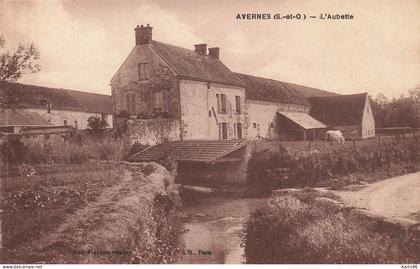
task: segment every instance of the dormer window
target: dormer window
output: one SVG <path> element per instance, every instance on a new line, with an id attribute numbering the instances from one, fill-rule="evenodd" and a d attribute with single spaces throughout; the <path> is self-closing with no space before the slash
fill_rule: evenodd
<path id="1" fill-rule="evenodd" d="M 146 70 L 147 63 L 142 63 L 138 64 L 138 77 L 140 81 L 142 80 L 146 80 L 148 79 L 147 75 Z"/>

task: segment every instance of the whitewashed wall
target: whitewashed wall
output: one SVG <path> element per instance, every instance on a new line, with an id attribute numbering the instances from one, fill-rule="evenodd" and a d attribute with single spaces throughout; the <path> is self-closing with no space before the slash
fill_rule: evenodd
<path id="1" fill-rule="evenodd" d="M 218 123 L 224 122 L 228 123 L 228 139 L 235 139 L 234 123 L 240 122 L 243 125 L 242 136 L 246 138 L 245 113 L 244 101 L 245 99 L 245 89 L 240 87 L 234 87 L 210 83 L 210 89 L 206 82 L 202 82 L 182 79 L 180 83 L 181 121 L 183 133 L 182 135 L 184 140 L 203 139 L 219 139 L 219 128 Z M 225 94 L 227 99 L 227 113 L 219 113 L 216 94 Z M 235 96 L 241 96 L 242 114 L 236 114 L 236 103 Z"/>
<path id="2" fill-rule="evenodd" d="M 246 103 L 247 115 L 246 120 L 246 124 L 248 127 L 247 138 L 251 140 L 255 139 L 259 135 L 266 138 L 273 139 L 278 139 L 278 134 L 274 131 L 278 129 L 277 122 L 277 111 L 281 110 L 284 111 L 291 111 L 304 112 L 309 113 L 309 106 L 300 105 L 296 104 L 285 104 L 276 102 L 272 102 L 253 100 L 247 100 Z"/>
<path id="3" fill-rule="evenodd" d="M 94 113 L 79 111 L 53 110 L 53 108 L 49 114 L 46 109 L 31 109 L 20 109 L 18 110 L 37 113 L 43 117 L 47 121 L 54 125 L 59 126 L 63 126 L 66 119 L 68 124 L 66 125 L 76 127 L 75 121 L 77 121 L 77 125 L 78 129 L 87 129 L 88 118 L 92 116 L 101 117 L 101 113 Z M 108 128 L 112 128 L 112 114 L 105 114 L 105 118 L 108 124 Z"/>

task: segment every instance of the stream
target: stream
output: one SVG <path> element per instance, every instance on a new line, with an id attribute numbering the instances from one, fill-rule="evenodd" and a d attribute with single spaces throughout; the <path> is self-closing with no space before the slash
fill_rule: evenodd
<path id="1" fill-rule="evenodd" d="M 234 198 L 206 197 L 183 203 L 183 232 L 180 239 L 180 243 L 181 253 L 177 263 L 192 264 L 215 264 L 244 263 L 244 249 L 242 244 L 244 236 L 245 226 L 249 216 L 255 209 L 265 206 L 268 198 Z"/>

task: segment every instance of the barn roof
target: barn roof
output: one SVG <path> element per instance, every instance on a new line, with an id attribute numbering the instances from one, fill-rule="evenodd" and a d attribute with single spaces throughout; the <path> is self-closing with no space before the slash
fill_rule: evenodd
<path id="1" fill-rule="evenodd" d="M 112 101 L 111 96 L 107 95 L 83 92 L 71 90 L 38 86 L 26 84 L 5 82 L 3 80 L 0 84 L 3 93 L 12 98 L 15 98 L 17 102 L 16 107 L 23 108 L 34 108 L 45 109 L 45 105 L 42 100 L 45 100 L 52 104 L 52 109 L 59 110 L 82 111 L 87 112 L 112 114 Z"/>
<path id="2" fill-rule="evenodd" d="M 338 94 L 331 92 L 315 88 L 308 87 L 304 86 L 300 86 L 295 84 L 291 84 L 297 87 L 293 88 L 300 93 L 302 95 L 306 97 L 320 97 L 333 96 L 337 96 Z"/>
<path id="3" fill-rule="evenodd" d="M 276 102 L 296 104 L 303 104 L 308 105 L 309 103 L 307 99 L 303 95 L 299 93 L 296 89 L 303 86 L 287 83 L 281 81 L 249 75 L 239 73 L 235 73 L 238 78 L 245 84 L 246 92 L 246 98 L 251 100 L 255 100 Z"/>
<path id="4" fill-rule="evenodd" d="M 47 121 L 43 118 L 39 114 L 25 111 L 14 111 L 10 109 L 7 109 L 3 111 L 0 111 L 0 126 L 5 127 L 10 127 L 14 126 L 17 127 L 34 126 L 38 127 L 51 126 L 53 125 Z"/>
<path id="5" fill-rule="evenodd" d="M 191 140 L 189 141 L 175 141 L 164 144 L 153 146 L 130 157 L 130 161 L 154 161 L 162 159 L 167 154 L 175 160 L 180 161 L 203 162 L 209 163 L 214 162 L 239 149 L 247 145 L 247 140 Z"/>
<path id="6" fill-rule="evenodd" d="M 302 112 L 289 112 L 280 111 L 276 112 L 278 113 L 292 121 L 298 125 L 305 129 L 316 129 L 327 128 L 327 126 L 312 117 L 306 113 Z"/>
<path id="7" fill-rule="evenodd" d="M 327 124 L 332 125 L 354 125 L 361 124 L 366 100 L 367 100 L 367 93 L 363 93 L 361 94 L 341 95 L 325 97 L 310 97 L 309 99 L 311 106 L 310 115 L 315 118 Z"/>
<path id="8" fill-rule="evenodd" d="M 238 86 L 243 87 L 243 85 L 239 79 L 217 58 L 206 55 L 201 55 L 191 50 L 177 46 L 172 45 L 156 41 L 152 41 L 152 47 L 155 52 L 168 64 L 171 69 L 181 77 L 192 79 L 202 80 L 202 81 L 218 83 L 226 85 Z"/>

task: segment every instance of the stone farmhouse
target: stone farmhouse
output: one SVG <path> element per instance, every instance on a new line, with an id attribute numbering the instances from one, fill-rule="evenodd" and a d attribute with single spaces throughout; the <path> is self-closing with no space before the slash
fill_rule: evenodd
<path id="1" fill-rule="evenodd" d="M 4 98 L 10 99 L 12 104 L 6 107 L 2 107 L 0 113 L 0 130 L 17 133 L 16 130 L 11 130 L 11 124 L 17 125 L 20 129 L 29 127 L 33 128 L 53 126 L 71 127 L 74 129 L 87 129 L 87 119 L 92 116 L 101 117 L 105 118 L 110 128 L 112 128 L 112 101 L 111 96 L 63 89 L 52 88 L 18 83 L 0 82 L 0 87 Z"/>
<path id="2" fill-rule="evenodd" d="M 293 140 L 316 139 L 329 127 L 328 123 L 320 121 L 310 113 L 311 107 L 309 96 L 335 96 L 336 94 L 304 86 L 233 72 L 223 64 L 219 57 L 221 48 L 215 47 L 207 48 L 207 44 L 196 44 L 194 50 L 187 49 L 153 40 L 151 25 L 135 27 L 135 46 L 111 80 L 115 127 L 129 117 L 130 135 L 133 140 L 146 144 L 158 144 L 165 140 L 176 141 L 193 140 L 244 139 L 253 140 L 259 138 Z M 157 133 L 161 134 L 164 129 L 167 137 L 156 137 Z"/>
<path id="3" fill-rule="evenodd" d="M 360 98 L 347 97 L 317 89 L 260 77 L 232 72 L 220 59 L 220 48 L 216 47 L 207 48 L 207 44 L 196 44 L 192 50 L 156 41 L 152 37 L 152 27 L 148 25 L 135 27 L 135 46 L 111 80 L 114 121 L 114 127 L 127 122 L 130 139 L 144 144 L 155 145 L 131 156 L 130 161 L 155 161 L 168 156 L 177 161 L 177 182 L 183 184 L 209 186 L 215 188 L 231 184 L 245 184 L 247 161 L 251 155 L 252 147 L 247 146 L 249 140 L 314 140 L 325 138 L 325 131 L 332 127 L 351 127 L 360 131 L 359 138 L 365 132 L 362 126 L 374 127 L 373 117 L 359 117 L 361 107 L 370 107 L 368 98 L 362 99 L 363 105 L 359 104 Z M 322 117 L 323 111 L 318 112 L 318 100 L 314 96 L 329 98 L 327 103 L 338 101 L 342 103 L 351 102 L 345 109 L 355 109 L 354 114 L 358 116 L 351 122 L 343 121 L 343 125 L 339 125 L 341 119 Z M 325 113 L 336 113 L 332 110 Z"/>

